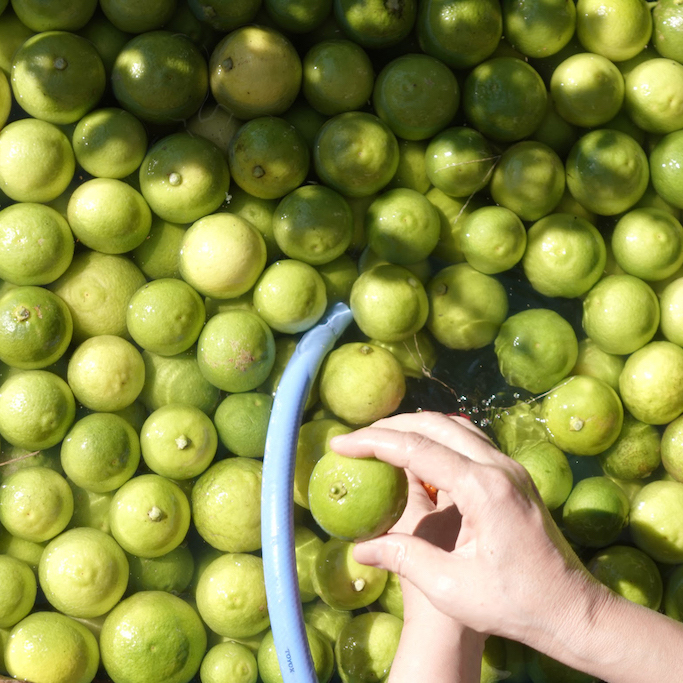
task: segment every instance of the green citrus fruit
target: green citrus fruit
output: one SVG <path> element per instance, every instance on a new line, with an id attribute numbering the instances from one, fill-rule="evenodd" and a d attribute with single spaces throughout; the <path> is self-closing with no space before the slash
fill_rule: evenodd
<path id="1" fill-rule="evenodd" d="M 503 31 L 506 38 L 515 48 L 528 57 L 535 58 L 543 58 L 559 52 L 571 39 L 574 33 L 576 24 L 576 10 L 574 2 L 563 0 L 554 0 L 550 2 L 540 3 L 535 0 L 502 0 L 503 20 Z"/>
<path id="2" fill-rule="evenodd" d="M 662 455 L 664 451 L 665 437 L 661 437 L 658 431 L 654 426 L 643 423 L 626 412 L 620 434 L 615 443 L 599 455 L 600 464 L 607 475 L 614 478 L 624 480 L 642 479 L 649 476 L 659 465 L 664 456 L 660 456 L 660 439 L 662 443 Z"/>
<path id="3" fill-rule="evenodd" d="M 602 276 L 606 261 L 606 249 L 604 240 L 600 232 L 588 221 L 575 215 L 560 213 L 553 213 L 541 219 L 532 225 L 527 234 L 527 246 L 522 262 L 525 274 L 535 290 L 546 296 L 571 298 L 585 295 Z"/>
<path id="4" fill-rule="evenodd" d="M 192 490 L 192 504 L 193 520 L 199 534 L 213 547 L 228 553 L 244 553 L 258 550 L 261 546 L 260 528 L 261 524 L 260 502 L 261 492 L 262 462 L 249 458 L 232 457 L 214 463 L 199 477 Z"/>
<path id="5" fill-rule="evenodd" d="M 53 683 L 90 683 L 95 678 L 99 664 L 98 644 L 96 638 L 84 625 L 69 617 L 57 612 L 38 611 L 31 614 L 17 624 L 12 630 L 6 645 L 4 658 L 5 666 L 10 675 L 18 679 L 38 681 L 44 680 Z"/>
<path id="6" fill-rule="evenodd" d="M 127 315 L 127 327 L 130 335 L 137 344 L 148 351 L 165 356 L 173 356 L 185 351 L 195 344 L 204 325 L 206 314 L 204 302 L 197 292 L 189 285 L 182 280 L 170 278 L 156 279 L 142 286 L 129 300 Z"/>
<path id="7" fill-rule="evenodd" d="M 116 683 L 179 683 L 190 680 L 197 673 L 206 650 L 207 638 L 203 623 L 194 609 L 182 599 L 164 591 L 140 591 L 120 602 L 106 617 L 100 637 L 100 649 L 104 668 Z"/>
<path id="8" fill-rule="evenodd" d="M 93 0 L 86 0 L 70 5 L 65 5 L 57 0 L 51 0 L 47 2 L 38 0 L 13 0 L 12 7 L 21 21 L 34 31 L 41 32 L 54 30 L 75 31 L 81 28 L 89 21 L 96 9 L 98 3 Z"/>
<path id="9" fill-rule="evenodd" d="M 584 300 L 582 326 L 588 337 L 607 353 L 619 355 L 629 354 L 643 346 L 651 340 L 658 328 L 659 322 L 659 302 L 657 296 L 647 284 L 638 278 L 630 275 L 611 275 L 600 280 L 588 293 Z"/>
<path id="10" fill-rule="evenodd" d="M 683 133 L 676 131 L 664 136 L 657 142 L 650 153 L 650 168 L 653 186 L 657 193 L 663 199 L 671 205 L 678 208 L 683 208 L 683 202 L 680 191 L 682 177 L 680 173 L 680 166 L 683 155 Z"/>
<path id="11" fill-rule="evenodd" d="M 30 566 L 24 562 L 8 555 L 2 554 L 0 558 L 0 575 L 4 589 L 0 602 L 0 628 L 9 629 L 29 614 L 33 608 L 35 601 L 37 589 L 36 578 Z"/>
<path id="12" fill-rule="evenodd" d="M 303 614 L 305 623 L 309 624 L 326 636 L 333 646 L 344 626 L 353 618 L 353 612 L 346 610 L 336 610 L 325 603 L 322 599 L 318 598 L 317 600 L 309 602 L 303 605 Z"/>
<path id="13" fill-rule="evenodd" d="M 431 183 L 427 175 L 425 155 L 428 142 L 424 140 L 405 140 L 399 139 L 399 162 L 396 173 L 386 187 L 386 189 L 405 188 L 415 190 L 424 194 L 430 189 Z"/>
<path id="14" fill-rule="evenodd" d="M 325 264 L 318 265 L 316 269 L 322 278 L 325 286 L 328 303 L 334 303 L 339 301 L 343 301 L 348 303 L 352 287 L 355 281 L 359 276 L 357 264 L 351 256 L 347 254 L 342 255 Z"/>
<path id="15" fill-rule="evenodd" d="M 89 618 L 103 615 L 115 606 L 123 595 L 128 582 L 129 566 L 124 552 L 115 540 L 105 532 L 89 528 L 77 528 L 64 532 L 48 543 L 41 557 L 39 568 L 40 585 L 49 603 L 59 611 L 72 617 Z"/>
<path id="16" fill-rule="evenodd" d="M 623 421 L 623 407 L 619 397 L 613 389 L 601 380 L 587 375 L 571 376 L 561 383 L 545 396 L 541 405 L 541 415 L 552 442 L 565 452 L 577 455 L 595 455 L 605 450 L 615 442 L 619 435 Z"/>
<path id="17" fill-rule="evenodd" d="M 53 470 L 45 467 L 36 466 L 21 469 L 7 477 L 0 488 L 0 522 L 9 533 L 23 540 L 39 543 L 52 539 L 63 531 L 69 522 L 73 512 L 73 495 L 65 478 Z"/>
<path id="18" fill-rule="evenodd" d="M 267 607 L 263 563 L 260 557 L 238 552 L 229 552 L 216 559 L 207 566 L 199 579 L 196 591 L 197 608 L 202 618 L 211 630 L 223 636 L 234 638 L 250 637 L 259 633 L 269 626 L 270 621 Z"/>
<path id="19" fill-rule="evenodd" d="M 202 104 L 208 91 L 208 71 L 206 62 L 200 50 L 184 35 L 167 31 L 150 31 L 134 37 L 124 46 L 117 56 L 113 67 L 111 79 L 114 95 L 121 106 L 143 121 L 158 124 L 175 124 L 193 115 Z"/>
<path id="20" fill-rule="evenodd" d="M 28 39 L 13 56 L 11 81 L 14 97 L 30 116 L 56 124 L 75 123 L 97 105 L 105 90 L 106 76 L 103 63 L 95 47 L 85 38 L 66 31 L 43 31 Z"/>
<path id="21" fill-rule="evenodd" d="M 261 3 L 256 0 L 189 0 L 188 5 L 197 19 L 206 23 L 214 29 L 223 32 L 229 32 L 252 21 L 256 15 Z"/>
<path id="22" fill-rule="evenodd" d="M 253 458 L 263 458 L 265 443 L 273 400 L 269 395 L 253 392 L 245 392 L 226 396 L 217 408 L 213 419 L 217 432 L 222 444 L 231 452 L 239 456 Z"/>
<path id="23" fill-rule="evenodd" d="M 624 359 L 617 355 L 605 353 L 596 343 L 589 339 L 585 339 L 579 342 L 579 351 L 576 363 L 570 374 L 573 375 L 590 375 L 602 380 L 612 387 L 615 391 L 619 392 L 619 378 L 625 362 Z"/>
<path id="24" fill-rule="evenodd" d="M 403 41 L 409 34 L 415 21 L 417 10 L 417 3 L 413 0 L 399 0 L 396 4 L 388 5 L 380 0 L 370 0 L 361 4 L 356 3 L 351 0 L 334 0 L 334 16 L 344 32 L 350 39 L 364 47 L 376 49 L 390 47 Z"/>
<path id="25" fill-rule="evenodd" d="M 173 0 L 151 0 L 143 5 L 129 0 L 104 0 L 101 4 L 102 11 L 112 24 L 122 31 L 130 33 L 141 33 L 161 28 L 169 21 L 175 12 L 176 4 Z"/>
<path id="26" fill-rule="evenodd" d="M 619 387 L 624 406 L 635 418 L 648 424 L 667 424 L 680 415 L 683 410 L 683 398 L 678 390 L 678 383 L 683 380 L 683 348 L 667 341 L 652 341 L 636 351 L 628 357 L 619 379 Z"/>
<path id="27" fill-rule="evenodd" d="M 188 531 L 190 522 L 190 507 L 187 497 L 177 484 L 157 474 L 145 474 L 130 479 L 117 490 L 112 501 L 109 516 L 112 534 L 122 548 L 129 553 L 142 557 L 157 557 L 166 554 L 180 545 Z"/>
<path id="28" fill-rule="evenodd" d="M 0 278 L 17 285 L 43 285 L 51 283 L 64 273 L 72 261 L 74 250 L 74 236 L 68 223 L 56 210 L 42 204 L 27 202 L 18 202 L 0 211 Z"/>
<path id="29" fill-rule="evenodd" d="M 494 348 L 501 373 L 509 385 L 519 387 L 536 394 L 542 393 L 550 389 L 567 376 L 575 364 L 578 354 L 578 342 L 572 326 L 556 312 L 549 309 L 540 308 L 521 311 L 511 316 L 502 324 L 494 343 Z"/>
<path id="30" fill-rule="evenodd" d="M 531 477 L 537 489 L 542 500 L 548 509 L 552 511 L 560 507 L 566 500 L 572 490 L 573 482 L 573 474 L 567 458 L 561 450 L 547 441 L 542 441 L 525 445 L 515 450 L 511 457 L 525 468 Z"/>
<path id="31" fill-rule="evenodd" d="M 674 0 L 660 0 L 653 9 L 652 14 L 653 23 L 652 44 L 658 53 L 663 57 L 675 60 L 680 62 L 683 55 L 682 45 L 680 39 L 679 28 L 682 14 L 680 5 Z"/>
<path id="32" fill-rule="evenodd" d="M 252 652 L 245 646 L 236 642 L 227 641 L 215 645 L 208 650 L 202 661 L 200 669 L 200 680 L 204 683 L 222 683 L 227 680 L 237 683 L 257 683 L 258 677 L 258 670 L 256 658 Z"/>
<path id="33" fill-rule="evenodd" d="M 67 475 L 77 486 L 96 493 L 103 493 L 115 490 L 131 478 L 137 469 L 140 459 L 140 449 L 138 433 L 122 416 L 106 413 L 93 413 L 82 418 L 73 425 L 63 440 L 61 447 L 61 462 Z"/>
<path id="34" fill-rule="evenodd" d="M 227 159 L 230 142 L 243 123 L 232 114 L 215 103 L 211 104 L 207 100 L 199 110 L 186 124 L 186 128 L 190 133 L 204 137 L 215 144 Z"/>
<path id="35" fill-rule="evenodd" d="M 493 342 L 508 312 L 508 300 L 506 291 L 500 282 L 491 276 L 481 273 L 465 262 L 443 268 L 431 279 L 426 289 L 430 303 L 430 311 L 426 326 L 438 341 L 449 348 L 464 350 L 484 347 Z"/>
<path id="36" fill-rule="evenodd" d="M 153 590 L 161 590 L 178 595 L 183 593 L 189 585 L 192 579 L 195 565 L 192 553 L 186 545 L 181 545 L 168 553 L 155 558 L 143 558 L 132 555 L 128 555 L 130 570 L 129 587 L 135 592 Z"/>

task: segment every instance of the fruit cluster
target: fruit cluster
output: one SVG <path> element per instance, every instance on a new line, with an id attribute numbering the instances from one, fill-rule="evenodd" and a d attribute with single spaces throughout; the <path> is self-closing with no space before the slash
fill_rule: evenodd
<path id="1" fill-rule="evenodd" d="M 683 6 L 676 0 L 149 0 L 0 0 L 0 600 L 0 671 L 36 683 L 91 683 L 99 674 L 116 683 L 282 681 L 269 624 L 260 553 L 261 461 L 273 396 L 298 340 L 335 301 L 348 302 L 356 322 L 326 360 L 309 396 L 297 450 L 294 483 L 296 555 L 307 631 L 318 678 L 353 683 L 387 680 L 404 613 L 398 577 L 352 561 L 353 540 L 386 530 L 405 506 L 405 477 L 394 471 L 355 471 L 329 450 L 329 439 L 397 411 L 419 408 L 467 412 L 530 472 L 546 505 L 596 577 L 628 598 L 681 620 L 683 613 L 683 317 Z M 542 683 L 576 674 L 507 640 L 488 638 L 481 680 Z M 357 511 L 342 520 L 335 502 L 347 496 L 360 501 Z"/>

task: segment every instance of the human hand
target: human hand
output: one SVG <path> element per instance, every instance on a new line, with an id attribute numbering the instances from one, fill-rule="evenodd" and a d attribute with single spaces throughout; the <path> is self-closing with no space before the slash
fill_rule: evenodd
<path id="1" fill-rule="evenodd" d="M 371 426 L 332 440 L 331 448 L 347 456 L 374 456 L 411 472 L 415 477 L 436 486 L 447 510 L 450 502 L 462 517 L 459 532 L 452 548 L 423 533 L 394 533 L 357 545 L 354 555 L 358 561 L 392 570 L 418 588 L 439 611 L 480 632 L 494 634 L 535 645 L 558 627 L 558 618 L 569 623 L 583 619 L 576 611 L 591 609 L 591 603 L 604 598 L 604 592 L 574 554 L 540 499 L 529 475 L 520 465 L 497 450 L 484 434 L 464 418 L 452 418 L 436 413 L 421 412 L 384 418 Z M 405 524 L 417 518 L 418 510 L 426 511 L 426 501 L 420 498 L 419 505 L 412 505 Z M 429 528 L 430 518 L 426 514 L 413 530 Z"/>

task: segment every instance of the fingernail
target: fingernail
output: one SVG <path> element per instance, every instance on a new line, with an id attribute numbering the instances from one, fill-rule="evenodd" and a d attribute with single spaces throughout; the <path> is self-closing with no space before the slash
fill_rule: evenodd
<path id="1" fill-rule="evenodd" d="M 356 561 L 363 564 L 372 565 L 376 565 L 381 563 L 382 555 L 382 547 L 380 543 L 366 542 L 355 546 L 353 550 L 353 556 Z"/>

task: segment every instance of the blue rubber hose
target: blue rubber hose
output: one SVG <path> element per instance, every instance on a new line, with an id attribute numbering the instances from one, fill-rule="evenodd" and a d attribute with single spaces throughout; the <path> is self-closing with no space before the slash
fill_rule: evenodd
<path id="1" fill-rule="evenodd" d="M 343 303 L 337 303 L 332 307 L 323 321 L 309 331 L 302 337 L 286 367 L 276 391 L 267 433 L 263 465 L 261 511 L 262 554 L 269 615 L 278 660 L 284 681 L 292 683 L 318 683 L 305 631 L 295 560 L 293 510 L 293 485 L 296 449 L 304 406 L 310 389 L 325 356 L 333 347 L 352 319 L 351 310 Z"/>

